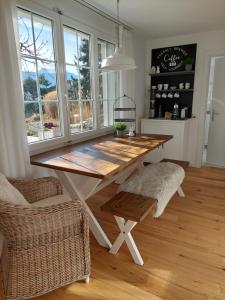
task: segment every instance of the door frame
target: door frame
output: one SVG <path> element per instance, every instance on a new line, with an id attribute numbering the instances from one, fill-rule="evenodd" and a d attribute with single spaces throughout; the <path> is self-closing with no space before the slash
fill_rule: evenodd
<path id="1" fill-rule="evenodd" d="M 204 56 L 203 63 L 204 63 L 204 67 L 203 71 L 204 77 L 202 83 L 202 91 L 201 96 L 200 107 L 199 116 L 200 116 L 198 140 L 199 140 L 196 157 L 197 164 L 198 166 L 202 166 L 203 165 L 202 161 L 204 148 L 205 136 L 206 117 L 206 113 L 208 96 L 209 79 L 210 73 L 210 68 L 211 58 L 217 56 L 225 56 L 225 47 L 220 49 L 207 51 Z"/>

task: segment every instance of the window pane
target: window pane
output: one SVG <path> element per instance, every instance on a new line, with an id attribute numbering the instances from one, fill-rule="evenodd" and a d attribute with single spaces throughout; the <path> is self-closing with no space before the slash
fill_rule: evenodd
<path id="1" fill-rule="evenodd" d="M 78 82 L 79 78 L 79 74 L 78 70 L 74 67 L 72 66 L 68 66 L 67 64 L 66 69 L 66 75 L 67 83 L 68 99 L 74 100 L 78 100 L 79 98 Z"/>
<path id="2" fill-rule="evenodd" d="M 34 36 L 36 51 L 36 56 L 42 59 L 54 60 L 53 41 L 52 25 L 51 21 L 45 18 L 35 15 L 33 16 Z"/>
<path id="3" fill-rule="evenodd" d="M 108 72 L 99 70 L 99 99 L 100 117 L 99 115 L 100 126 L 103 127 L 111 126 L 113 123 L 113 104 L 117 96 L 116 92 L 117 78 L 117 74 L 114 72 Z M 106 57 L 113 54 L 115 49 L 115 45 L 111 43 L 102 40 L 98 40 L 98 54 L 99 68 L 100 70 L 102 60 Z"/>
<path id="4" fill-rule="evenodd" d="M 81 94 L 81 98 L 82 100 L 87 99 L 91 99 L 91 93 L 90 76 L 90 70 L 85 68 L 81 68 L 83 69 L 80 69 L 80 78 Z"/>
<path id="5" fill-rule="evenodd" d="M 81 130 L 81 123 L 80 112 L 80 108 L 79 101 L 69 101 L 69 112 L 70 126 L 71 134 L 79 133 Z"/>
<path id="6" fill-rule="evenodd" d="M 108 125 L 106 126 L 109 126 L 113 125 L 113 105 L 117 97 L 116 92 L 116 87 L 117 81 L 116 83 L 117 77 L 117 73 L 113 72 L 107 72 L 107 98 L 108 106 L 107 110 L 108 112 L 108 120 L 107 118 Z"/>
<path id="7" fill-rule="evenodd" d="M 35 55 L 34 50 L 34 45 L 32 29 L 31 17 L 31 13 L 22 10 L 18 10 L 18 22 L 19 36 L 19 40 L 20 52 L 23 54 L 34 56 Z"/>
<path id="8" fill-rule="evenodd" d="M 57 99 L 56 80 L 55 63 L 46 62 L 38 60 L 38 79 L 40 91 L 40 95 L 42 99 L 47 100 L 55 100 Z"/>
<path id="9" fill-rule="evenodd" d="M 41 126 L 40 118 L 39 105 L 38 103 L 26 103 L 25 106 L 25 118 L 27 134 L 28 142 L 34 142 L 39 141 L 39 133 Z"/>
<path id="10" fill-rule="evenodd" d="M 74 66 L 78 66 L 78 59 L 77 36 L 77 32 L 65 26 L 64 27 L 64 41 L 65 55 L 65 59 L 66 63 L 76 65 Z"/>
<path id="11" fill-rule="evenodd" d="M 89 60 L 89 49 L 90 39 L 89 35 L 83 34 L 85 33 L 78 32 L 78 40 L 79 58 L 79 65 L 82 66 L 88 66 L 90 65 Z"/>
<path id="12" fill-rule="evenodd" d="M 61 136 L 60 124 L 59 113 L 58 103 L 49 101 L 50 102 L 45 102 L 42 104 L 43 118 L 43 137 L 44 139 L 48 139 L 57 137 Z"/>
<path id="13" fill-rule="evenodd" d="M 108 100 L 101 100 L 100 103 L 100 117 L 99 117 L 101 129 L 103 127 L 107 127 L 109 126 L 108 115 Z"/>
<path id="14" fill-rule="evenodd" d="M 93 105 L 91 89 L 91 81 L 90 60 L 89 56 L 90 52 L 90 35 L 80 32 L 75 29 L 69 28 L 64 25 L 64 42 L 65 52 L 66 70 L 67 92 L 68 99 L 69 105 L 69 112 L 70 128 L 71 134 L 79 133 L 85 131 L 93 129 Z"/>
<path id="15" fill-rule="evenodd" d="M 56 61 L 54 61 L 53 32 L 53 22 L 46 18 L 37 15 L 33 13 L 18 9 L 18 22 L 20 43 L 22 72 L 21 76 L 23 80 L 23 86 L 25 105 L 25 113 L 28 142 L 35 142 L 56 137 L 61 136 L 59 105 L 57 91 L 57 86 Z M 48 102 L 44 102 L 41 100 L 48 100 Z M 32 56 L 31 58 L 27 56 Z"/>
<path id="16" fill-rule="evenodd" d="M 31 101 L 38 100 L 37 83 L 36 63 L 34 59 L 22 58 L 21 62 L 22 72 L 23 87 L 24 95 L 24 100 L 27 101 Z"/>
<path id="17" fill-rule="evenodd" d="M 93 101 L 83 101 L 82 104 L 82 112 L 83 120 L 82 124 L 83 130 L 84 131 L 92 130 L 94 126 L 93 125 Z"/>
<path id="18" fill-rule="evenodd" d="M 101 66 L 102 61 L 106 56 L 106 42 L 103 42 L 99 40 L 98 43 L 98 57 L 99 69 Z"/>

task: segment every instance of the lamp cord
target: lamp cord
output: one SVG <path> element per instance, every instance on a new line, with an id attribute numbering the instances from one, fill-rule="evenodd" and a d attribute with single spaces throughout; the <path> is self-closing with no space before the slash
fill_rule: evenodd
<path id="1" fill-rule="evenodd" d="M 120 23 L 119 10 L 119 0 L 117 0 L 117 21 L 118 19 L 117 32 L 118 44 L 118 48 L 120 48 L 120 28 L 119 21 Z"/>

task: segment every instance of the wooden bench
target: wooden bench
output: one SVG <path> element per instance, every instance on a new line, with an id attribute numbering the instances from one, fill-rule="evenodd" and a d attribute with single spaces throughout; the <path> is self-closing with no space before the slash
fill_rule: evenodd
<path id="1" fill-rule="evenodd" d="M 157 202 L 156 200 L 151 198 L 127 192 L 122 191 L 117 194 L 107 202 L 101 207 L 102 210 L 114 215 L 115 218 L 120 230 L 120 233 L 109 252 L 115 255 L 118 251 L 122 245 L 125 240 L 127 245 L 135 263 L 140 265 L 144 264 L 143 260 L 133 238 L 131 234 L 131 230 L 139 223 L 143 221 L 146 216 L 153 210 Z"/>

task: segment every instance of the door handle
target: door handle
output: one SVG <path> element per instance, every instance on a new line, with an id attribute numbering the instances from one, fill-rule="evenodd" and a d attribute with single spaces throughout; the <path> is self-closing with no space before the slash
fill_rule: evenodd
<path id="1" fill-rule="evenodd" d="M 211 120 L 214 121 L 215 119 L 215 115 L 219 115 L 219 113 L 214 110 L 216 109 L 212 109 L 212 111 Z"/>

